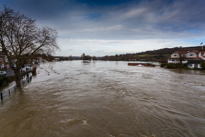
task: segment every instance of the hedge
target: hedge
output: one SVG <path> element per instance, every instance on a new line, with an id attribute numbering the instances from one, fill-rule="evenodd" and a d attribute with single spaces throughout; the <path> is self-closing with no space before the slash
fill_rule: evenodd
<path id="1" fill-rule="evenodd" d="M 181 67 L 179 63 L 175 64 L 173 63 L 169 63 L 169 65 L 168 63 L 166 67 L 168 68 L 187 68 L 187 64 L 182 64 L 182 67 Z"/>
<path id="2" fill-rule="evenodd" d="M 202 69 L 205 70 L 205 62 L 203 63 L 201 63 Z"/>
<path id="3" fill-rule="evenodd" d="M 8 82 L 8 78 L 6 77 L 0 77 L 0 85 L 5 82 Z"/>
<path id="4" fill-rule="evenodd" d="M 164 67 L 168 65 L 168 63 L 161 63 L 160 67 Z"/>

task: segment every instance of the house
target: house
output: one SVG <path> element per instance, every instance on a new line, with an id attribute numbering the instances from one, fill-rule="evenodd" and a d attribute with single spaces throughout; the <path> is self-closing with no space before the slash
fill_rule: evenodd
<path id="1" fill-rule="evenodd" d="M 180 63 L 180 61 L 181 59 L 183 64 L 187 64 L 187 67 L 190 68 L 197 68 L 201 69 L 202 67 L 201 68 L 201 63 L 205 62 L 205 51 L 201 50 L 202 51 L 195 50 L 191 51 L 175 51 L 172 55 L 171 53 L 171 57 L 172 58 L 168 59 L 168 63 Z"/>
<path id="2" fill-rule="evenodd" d="M 200 68 L 202 68 L 201 63 L 205 62 L 205 60 L 199 59 L 191 59 L 193 60 L 188 60 L 187 67 L 189 68 L 193 68 L 191 69 L 196 68 L 202 69 Z"/>
<path id="3" fill-rule="evenodd" d="M 205 60 L 205 51 L 200 51 L 199 56 L 198 54 L 199 58 L 200 58 L 204 60 Z"/>
<path id="4" fill-rule="evenodd" d="M 188 64 L 187 62 L 187 67 L 190 68 L 197 68 L 201 69 L 202 68 L 201 63 L 205 62 L 205 51 L 201 50 L 202 51 L 193 50 L 195 51 L 190 51 L 187 56 Z"/>
<path id="5" fill-rule="evenodd" d="M 185 51 L 175 51 L 172 55 L 171 53 L 171 58 L 179 58 L 181 54 L 182 57 L 186 57 L 187 52 Z"/>
<path id="6" fill-rule="evenodd" d="M 186 58 L 190 59 L 194 59 L 199 58 L 198 53 L 199 55 L 199 51 L 195 50 L 188 52 L 186 56 Z"/>
<path id="7" fill-rule="evenodd" d="M 183 64 L 187 63 L 189 61 L 186 60 L 187 52 L 185 51 L 175 51 L 172 55 L 171 53 L 171 57 L 172 58 L 168 59 L 168 63 L 180 63 L 180 59 L 181 59 Z"/>

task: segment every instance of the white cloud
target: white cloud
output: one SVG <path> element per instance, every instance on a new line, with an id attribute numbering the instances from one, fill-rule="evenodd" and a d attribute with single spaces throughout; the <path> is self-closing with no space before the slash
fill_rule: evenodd
<path id="1" fill-rule="evenodd" d="M 117 54 L 134 53 L 149 50 L 155 50 L 161 48 L 165 48 L 184 46 L 192 46 L 188 43 L 177 40 L 163 39 L 151 39 L 131 40 L 104 40 L 84 39 L 62 39 L 59 41 L 59 45 L 61 45 L 61 52 L 57 52 L 56 55 L 60 55 L 69 56 L 67 55 L 79 56 L 83 53 L 93 56 L 93 55 L 98 56 L 112 55 Z M 68 50 L 71 49 L 73 50 Z"/>
<path id="2" fill-rule="evenodd" d="M 98 32 L 107 31 L 111 31 L 120 30 L 122 27 L 122 25 L 114 25 L 112 26 L 100 27 L 88 28 L 80 30 L 80 31 L 84 32 L 88 31 L 89 32 Z"/>
<path id="3" fill-rule="evenodd" d="M 88 3 L 77 3 L 79 2 L 74 0 L 68 1 L 61 1 L 55 0 L 48 3 L 49 0 L 42 1 L 40 5 L 35 1 L 27 0 L 4 0 L 4 4 L 6 2 L 11 3 L 7 6 L 15 7 L 30 17 L 36 19 L 39 26 L 48 26 L 57 30 L 58 34 L 58 41 L 62 51 L 56 53 L 56 55 L 76 55 L 80 56 L 84 51 L 87 54 L 99 56 L 110 55 L 122 53 L 131 53 L 168 47 L 183 46 L 192 46 L 203 41 L 205 33 L 204 29 L 205 29 L 205 8 L 198 8 L 205 6 L 205 1 L 176 0 L 167 2 L 163 0 L 147 1 L 142 0 L 137 2 L 133 1 L 115 5 L 102 6 L 102 5 L 95 6 Z"/>

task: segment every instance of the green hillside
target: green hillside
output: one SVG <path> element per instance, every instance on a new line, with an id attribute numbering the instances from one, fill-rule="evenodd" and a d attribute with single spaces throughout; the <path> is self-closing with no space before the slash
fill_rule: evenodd
<path id="1" fill-rule="evenodd" d="M 194 46 L 190 47 L 182 47 L 166 48 L 156 50 L 152 50 L 143 52 L 135 53 L 118 54 L 110 56 L 105 56 L 100 59 L 102 60 L 119 61 L 129 61 L 133 60 L 140 61 L 155 61 L 166 62 L 170 57 L 173 52 L 182 50 L 184 51 L 201 50 L 202 50 L 202 47 L 200 46 Z"/>

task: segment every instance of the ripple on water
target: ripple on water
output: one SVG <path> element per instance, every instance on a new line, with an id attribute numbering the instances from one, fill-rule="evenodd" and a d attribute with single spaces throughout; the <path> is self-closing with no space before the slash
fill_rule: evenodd
<path id="1" fill-rule="evenodd" d="M 38 75 L 34 77 L 32 82 L 24 87 L 21 91 L 17 93 L 0 106 L 0 132 L 2 136 L 13 136 L 17 137 L 26 136 L 70 136 L 75 137 L 79 136 L 118 137 L 165 137 L 188 137 L 203 136 L 205 133 L 204 127 L 205 123 L 205 101 L 204 94 L 205 96 L 204 74 L 197 73 L 197 75 L 180 70 L 180 72 L 158 68 L 135 67 L 127 66 L 127 62 L 93 62 L 85 64 L 79 61 L 69 61 L 67 62 L 61 62 L 42 64 L 38 70 Z"/>

